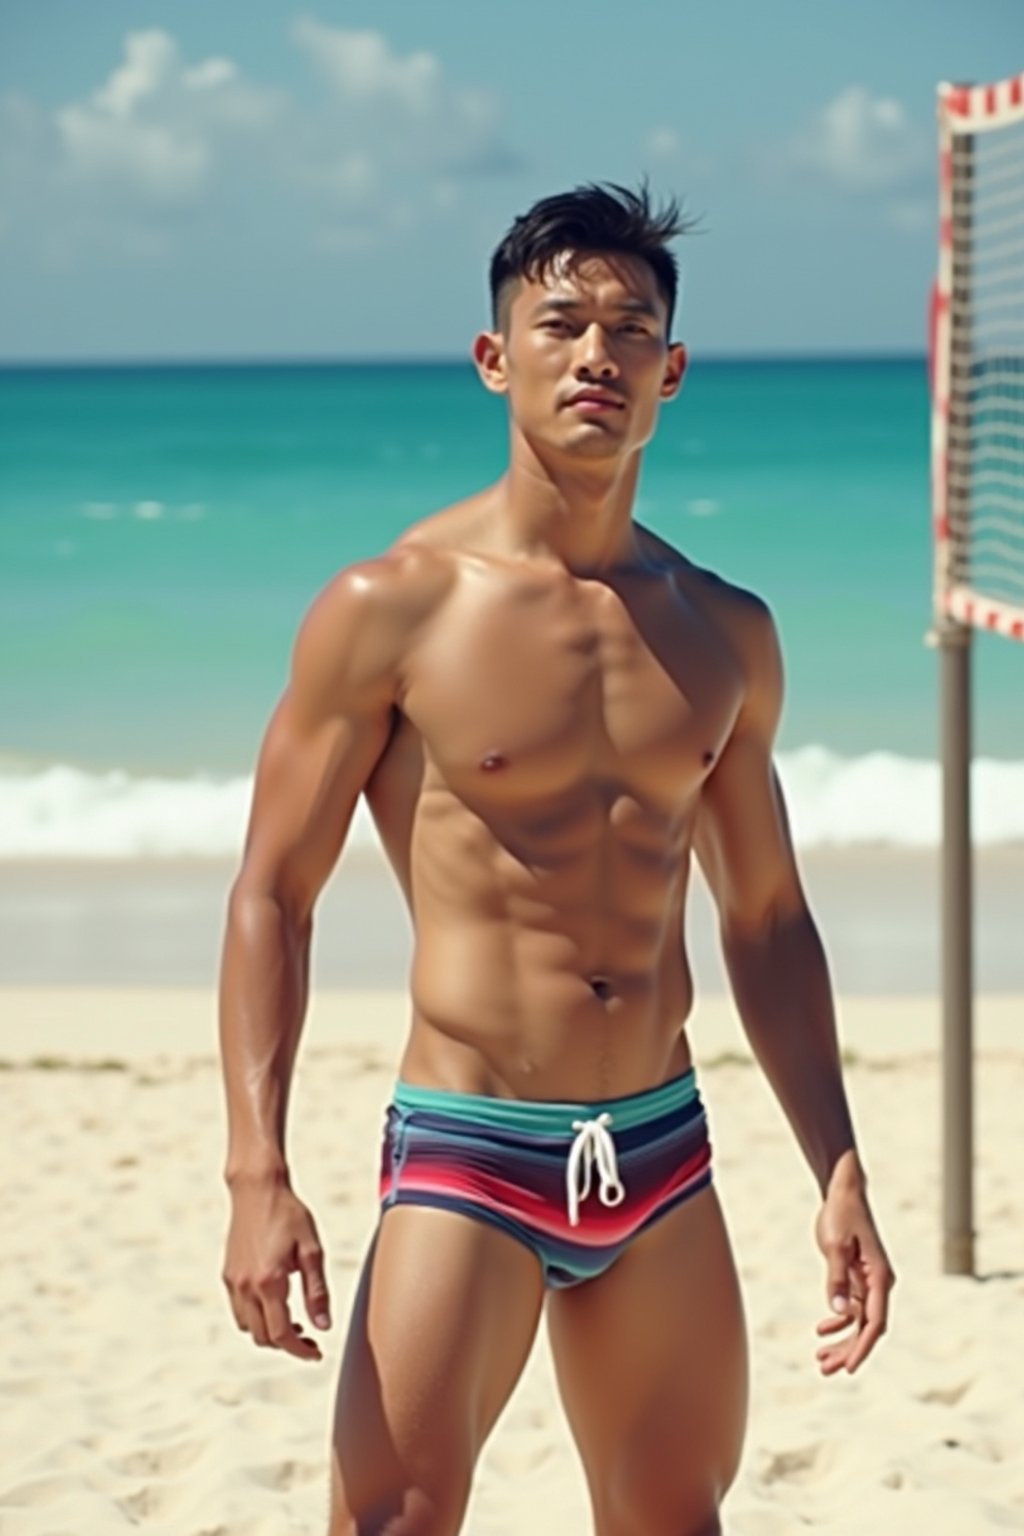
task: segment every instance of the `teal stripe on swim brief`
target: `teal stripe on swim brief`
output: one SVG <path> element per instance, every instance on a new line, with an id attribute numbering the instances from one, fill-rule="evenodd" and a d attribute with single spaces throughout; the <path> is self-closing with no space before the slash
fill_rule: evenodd
<path id="1" fill-rule="evenodd" d="M 573 1120 L 607 1113 L 611 1115 L 617 1133 L 647 1123 L 693 1102 L 698 1096 L 695 1070 L 691 1067 L 684 1073 L 657 1087 L 624 1097 L 592 1101 L 525 1101 L 426 1088 L 398 1080 L 393 1097 L 394 1106 L 403 1111 L 427 1111 L 465 1120 L 477 1126 L 524 1133 L 554 1133 L 570 1129 Z"/>

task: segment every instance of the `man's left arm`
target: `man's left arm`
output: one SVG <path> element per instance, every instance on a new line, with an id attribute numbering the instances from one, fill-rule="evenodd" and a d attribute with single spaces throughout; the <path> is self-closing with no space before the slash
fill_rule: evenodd
<path id="1" fill-rule="evenodd" d="M 736 629 L 748 676 L 744 703 L 725 749 L 702 791 L 693 845 L 718 907 L 723 952 L 735 1000 L 751 1046 L 788 1119 L 823 1195 L 815 1232 L 827 1264 L 827 1296 L 831 1312 L 817 1330 L 826 1341 L 817 1353 L 824 1374 L 857 1369 L 885 1330 L 894 1277 L 872 1217 L 842 1077 L 831 985 L 824 949 L 800 882 L 783 796 L 771 757 L 783 700 L 782 662 L 772 616 L 756 599 L 744 598 Z"/>

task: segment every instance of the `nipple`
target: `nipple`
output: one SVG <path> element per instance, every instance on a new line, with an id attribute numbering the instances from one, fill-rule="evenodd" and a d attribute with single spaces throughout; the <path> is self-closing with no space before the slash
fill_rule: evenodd
<path id="1" fill-rule="evenodd" d="M 702 755 L 702 762 L 705 767 L 710 767 L 715 761 L 715 754 L 713 750 L 707 748 Z"/>
<path id="2" fill-rule="evenodd" d="M 499 770 L 507 765 L 507 760 L 500 752 L 492 751 L 486 754 L 481 762 L 481 766 L 484 771 L 492 772 Z"/>

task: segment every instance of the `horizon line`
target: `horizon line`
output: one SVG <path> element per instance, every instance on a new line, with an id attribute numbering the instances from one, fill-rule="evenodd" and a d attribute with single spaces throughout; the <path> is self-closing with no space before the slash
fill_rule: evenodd
<path id="1" fill-rule="evenodd" d="M 106 358 L 80 357 L 0 358 L 0 372 L 39 371 L 47 370 L 88 371 L 127 369 L 219 368 L 382 367 L 411 367 L 474 366 L 468 354 L 424 354 L 402 355 L 273 354 L 190 356 L 121 356 Z M 927 350 L 887 349 L 851 351 L 839 349 L 834 351 L 740 352 L 724 351 L 690 354 L 690 363 L 794 364 L 820 362 L 926 362 Z"/>

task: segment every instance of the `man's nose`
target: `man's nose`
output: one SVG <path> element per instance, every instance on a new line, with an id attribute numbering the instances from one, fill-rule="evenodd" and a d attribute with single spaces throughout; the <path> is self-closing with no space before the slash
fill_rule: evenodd
<path id="1" fill-rule="evenodd" d="M 584 375 L 609 378 L 617 375 L 618 368 L 608 348 L 606 332 L 601 325 L 594 323 L 583 331 L 579 340 L 576 362 L 577 372 Z"/>

